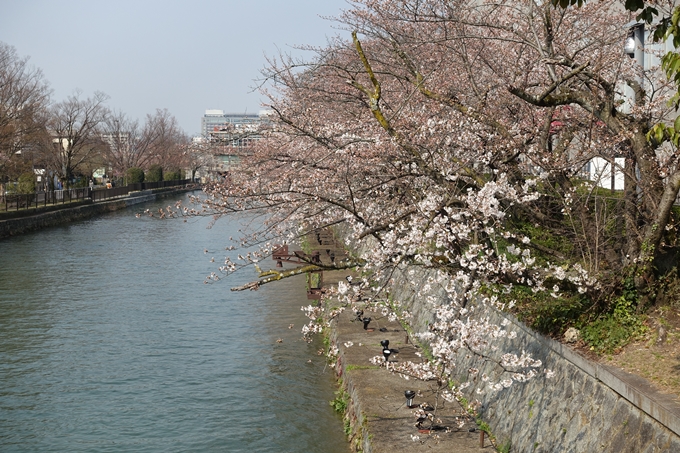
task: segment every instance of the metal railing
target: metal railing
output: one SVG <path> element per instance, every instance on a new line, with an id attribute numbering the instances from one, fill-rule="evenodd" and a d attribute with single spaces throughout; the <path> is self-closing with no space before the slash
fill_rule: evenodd
<path id="1" fill-rule="evenodd" d="M 50 191 L 27 194 L 10 194 L 0 195 L 0 212 L 5 211 L 18 211 L 22 209 L 35 209 L 51 205 L 56 205 L 82 201 L 87 201 L 98 202 L 120 197 L 127 196 L 130 192 L 170 187 L 185 186 L 192 183 L 190 179 L 184 180 L 179 180 L 130 184 L 126 186 L 107 188 L 91 188 L 91 187 Z"/>
<path id="2" fill-rule="evenodd" d="M 58 190 L 46 192 L 40 192 L 29 194 L 7 194 L 0 197 L 0 211 L 5 211 L 25 209 L 36 208 L 52 205 L 70 203 L 76 201 L 90 199 L 91 195 L 91 188 L 80 188 L 78 189 L 72 189 Z"/>

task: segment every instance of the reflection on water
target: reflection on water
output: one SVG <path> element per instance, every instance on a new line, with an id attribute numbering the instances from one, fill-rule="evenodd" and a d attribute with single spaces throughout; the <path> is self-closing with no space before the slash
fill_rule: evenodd
<path id="1" fill-rule="evenodd" d="M 263 287 L 258 292 L 234 293 L 228 289 L 255 276 L 247 272 L 214 285 L 203 285 L 203 278 L 221 261 L 228 238 L 238 236 L 238 224 L 221 221 L 208 230 L 204 219 L 189 222 L 136 219 L 130 209 L 86 221 L 0 241 L 0 451 L 168 452 L 173 451 L 288 452 L 348 452 L 341 424 L 327 402 L 333 398 L 333 378 L 315 352 L 321 345 L 301 342 L 299 329 L 305 321 L 299 306 L 307 304 L 303 280 L 290 280 Z"/>

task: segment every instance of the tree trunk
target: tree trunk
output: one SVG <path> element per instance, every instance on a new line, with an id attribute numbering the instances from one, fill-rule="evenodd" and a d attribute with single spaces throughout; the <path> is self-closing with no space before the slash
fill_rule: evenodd
<path id="1" fill-rule="evenodd" d="M 660 247 L 673 205 L 678 195 L 680 188 L 680 170 L 669 177 L 662 195 L 657 207 L 655 218 L 647 224 L 638 256 L 636 264 L 635 283 L 637 289 L 646 300 L 647 296 L 645 293 L 654 279 L 653 268 L 653 261 L 658 256 Z"/>

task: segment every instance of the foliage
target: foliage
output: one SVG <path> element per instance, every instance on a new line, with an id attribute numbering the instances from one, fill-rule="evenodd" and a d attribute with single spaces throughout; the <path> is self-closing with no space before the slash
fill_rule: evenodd
<path id="1" fill-rule="evenodd" d="M 131 184 L 144 182 L 145 177 L 144 172 L 141 168 L 136 167 L 132 167 L 127 170 L 126 175 L 126 184 Z"/>
<path id="2" fill-rule="evenodd" d="M 166 171 L 163 175 L 163 178 L 165 181 L 180 180 L 182 179 L 182 171 L 179 169 L 174 169 Z"/>
<path id="3" fill-rule="evenodd" d="M 73 188 L 84 188 L 89 186 L 89 179 L 83 176 L 81 176 L 77 178 L 73 184 Z"/>
<path id="4" fill-rule="evenodd" d="M 636 312 L 636 294 L 630 281 L 625 285 L 629 288 L 614 301 L 612 310 L 599 316 L 592 322 L 583 325 L 581 331 L 583 340 L 594 350 L 599 353 L 613 353 L 627 344 L 632 340 L 639 337 L 645 333 L 646 329 L 644 322 L 644 317 Z"/>
<path id="5" fill-rule="evenodd" d="M 148 182 L 159 182 L 164 180 L 163 170 L 162 166 L 158 164 L 155 164 L 150 166 L 148 170 L 145 173 L 144 180 Z"/>
<path id="6" fill-rule="evenodd" d="M 514 311 L 520 320 L 540 332 L 558 338 L 566 329 L 579 321 L 584 310 L 591 305 L 582 295 L 565 293 L 557 297 L 545 292 L 533 292 L 530 287 L 515 285 L 512 290 L 503 300 L 515 300 L 516 307 Z"/>
<path id="7" fill-rule="evenodd" d="M 505 442 L 499 445 L 498 444 L 497 451 L 500 453 L 510 453 L 512 445 L 511 440 L 509 440 Z"/>
<path id="8" fill-rule="evenodd" d="M 33 173 L 22 173 L 19 177 L 18 181 L 17 190 L 18 193 L 25 194 L 35 193 L 36 189 L 36 185 L 35 176 Z"/>
<path id="9" fill-rule="evenodd" d="M 349 394 L 341 386 L 335 393 L 336 397 L 330 402 L 331 407 L 338 413 L 343 415 L 346 413 L 349 401 Z M 342 385 L 342 383 L 339 384 Z"/>

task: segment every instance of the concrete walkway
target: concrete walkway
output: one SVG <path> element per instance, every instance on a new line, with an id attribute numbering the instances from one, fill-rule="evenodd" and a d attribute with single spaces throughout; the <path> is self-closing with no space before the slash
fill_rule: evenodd
<path id="1" fill-rule="evenodd" d="M 381 340 L 389 340 L 389 348 L 399 352 L 391 354 L 390 361 L 421 360 L 416 354 L 419 348 L 407 341 L 406 331 L 397 323 L 389 321 L 377 313 L 364 313 L 372 318 L 368 331 L 363 329 L 363 323 L 352 320 L 353 314 L 347 311 L 334 320 L 331 341 L 339 350 L 336 370 L 350 398 L 348 409 L 352 430 L 352 446 L 358 451 L 378 453 L 415 452 L 419 451 L 452 453 L 489 452 L 495 451 L 488 438 L 484 439 L 484 448 L 480 447 L 480 432 L 474 421 L 467 417 L 459 404 L 446 402 L 440 398 L 437 402 L 434 383 L 402 378 L 370 363 L 370 359 L 378 355 L 382 356 Z M 416 427 L 415 409 L 407 408 L 404 393 L 407 389 L 417 392 L 413 405 L 424 403 L 436 408 L 436 417 L 441 420 L 438 425 L 446 428 L 429 433 Z M 429 422 L 425 422 L 422 427 L 430 427 Z"/>
<path id="2" fill-rule="evenodd" d="M 388 340 L 390 349 L 395 351 L 389 361 L 422 360 L 415 354 L 420 349 L 407 340 L 407 334 L 399 323 L 391 322 L 380 314 L 367 311 L 364 315 L 372 318 L 367 330 L 349 309 L 333 320 L 330 336 L 332 346 L 338 347 L 336 372 L 348 399 L 346 419 L 351 431 L 349 440 L 352 450 L 367 453 L 431 452 L 462 453 L 496 452 L 488 437 L 484 435 L 484 446 L 480 447 L 480 431 L 474 421 L 464 414 L 463 408 L 457 403 L 449 403 L 440 398 L 437 402 L 434 383 L 420 381 L 412 378 L 407 380 L 371 363 L 370 359 L 375 356 L 382 356 L 381 340 Z M 331 265 L 331 259 L 344 259 L 346 252 L 329 231 L 315 235 L 311 233 L 308 237 L 311 253 L 318 252 L 322 263 Z M 418 392 L 412 404 L 417 405 L 424 403 L 436 408 L 437 426 L 448 428 L 429 432 L 417 428 L 414 414 L 417 408 L 407 408 L 404 393 L 407 389 Z M 325 271 L 324 276 L 324 287 L 334 286 L 348 275 L 348 271 Z M 431 427 L 429 422 L 423 422 L 423 428 Z"/>

